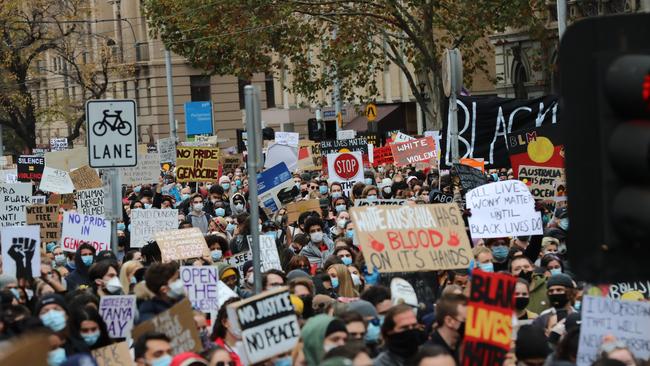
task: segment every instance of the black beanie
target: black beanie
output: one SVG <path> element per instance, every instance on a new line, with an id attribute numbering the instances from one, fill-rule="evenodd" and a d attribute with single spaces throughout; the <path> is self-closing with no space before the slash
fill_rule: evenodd
<path id="1" fill-rule="evenodd" d="M 515 343 L 516 355 L 518 360 L 545 358 L 552 352 L 547 343 L 547 339 L 542 328 L 536 327 L 529 324 L 521 326 L 517 334 L 517 338 Z"/>
<path id="2" fill-rule="evenodd" d="M 42 308 L 47 305 L 52 304 L 56 304 L 63 308 L 66 313 L 68 312 L 66 303 L 64 297 L 58 294 L 48 294 L 43 296 L 37 304 L 35 308 L 35 315 L 38 316 Z"/>
<path id="3" fill-rule="evenodd" d="M 327 327 L 325 334 L 325 338 L 326 337 L 333 333 L 340 331 L 347 333 L 347 329 L 345 323 L 339 319 L 335 319 L 331 321 Z"/>
<path id="4" fill-rule="evenodd" d="M 575 288 L 574 282 L 573 281 L 570 276 L 567 275 L 563 273 L 559 273 L 561 274 L 556 274 L 552 276 L 548 279 L 547 286 L 548 289 L 552 286 L 562 286 L 568 288 Z"/>

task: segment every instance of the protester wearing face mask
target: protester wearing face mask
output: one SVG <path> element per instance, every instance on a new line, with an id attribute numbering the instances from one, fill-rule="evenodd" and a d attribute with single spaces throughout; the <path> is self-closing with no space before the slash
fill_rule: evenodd
<path id="1" fill-rule="evenodd" d="M 57 245 L 55 245 L 52 249 L 52 259 L 53 267 L 56 268 L 64 267 L 66 263 L 66 257 L 61 247 Z"/>
<path id="2" fill-rule="evenodd" d="M 539 258 L 535 262 L 535 266 L 540 266 L 542 257 L 548 254 L 557 254 L 560 243 L 558 239 L 551 237 L 546 236 L 542 238 L 541 245 L 541 250 L 539 254 Z"/>
<path id="3" fill-rule="evenodd" d="M 217 314 L 215 321 L 214 330 L 211 336 L 211 340 L 218 346 L 226 350 L 232 360 L 234 366 L 242 366 L 242 355 L 244 355 L 244 349 L 241 340 L 241 332 L 232 325 L 228 318 L 227 308 L 229 304 L 242 300 L 239 298 L 231 298 L 224 302 Z"/>
<path id="4" fill-rule="evenodd" d="M 526 280 L 522 278 L 518 278 L 516 283 L 515 290 L 515 307 L 517 318 L 520 320 L 525 320 L 534 319 L 539 315 L 527 309 L 528 305 L 530 301 L 530 292 L 529 288 L 530 284 Z"/>
<path id="5" fill-rule="evenodd" d="M 232 213 L 233 216 L 237 216 L 247 212 L 246 205 L 246 200 L 244 196 L 240 193 L 234 193 L 230 200 L 230 205 Z"/>
<path id="6" fill-rule="evenodd" d="M 508 262 L 507 262 L 509 251 L 507 238 L 492 238 L 485 240 L 485 246 L 489 248 L 492 252 L 493 259 L 494 271 L 497 272 L 503 271 L 508 269 Z"/>
<path id="7" fill-rule="evenodd" d="M 355 288 L 351 275 L 344 264 L 332 264 L 327 269 L 327 274 L 329 275 L 331 284 L 333 289 L 338 297 L 351 298 L 355 298 L 359 296 L 358 292 Z"/>
<path id="8" fill-rule="evenodd" d="M 348 311 L 358 313 L 362 318 L 365 324 L 365 334 L 363 338 L 363 342 L 368 349 L 371 357 L 375 357 L 378 353 L 378 346 L 381 339 L 381 322 L 375 307 L 370 302 L 363 300 L 356 300 L 348 304 Z M 349 335 L 351 335 L 350 327 L 348 328 Z"/>
<path id="9" fill-rule="evenodd" d="M 72 328 L 75 333 L 80 335 L 80 337 L 85 343 L 91 351 L 108 345 L 112 343 L 107 330 L 105 322 L 97 311 L 91 307 L 76 308 L 72 313 Z"/>
<path id="10" fill-rule="evenodd" d="M 218 185 L 223 189 L 224 195 L 223 199 L 227 200 L 230 196 L 231 192 L 232 193 L 233 189 L 230 178 L 226 175 L 224 175 L 219 178 Z"/>
<path id="11" fill-rule="evenodd" d="M 182 280 L 180 278 L 178 265 L 173 261 L 168 263 L 154 263 L 147 269 L 144 276 L 146 287 L 154 294 L 153 298 L 142 302 L 139 307 L 139 322 L 144 322 L 167 310 L 183 298 L 185 297 L 185 291 Z"/>
<path id="12" fill-rule="evenodd" d="M 330 228 L 330 234 L 332 238 L 335 238 L 339 236 L 344 234 L 344 228 L 346 223 L 349 219 L 349 213 L 346 211 L 342 211 L 337 213 L 335 220 L 336 224 Z"/>
<path id="13" fill-rule="evenodd" d="M 120 295 L 124 293 L 121 283 L 118 276 L 118 272 L 119 268 L 117 263 L 110 260 L 103 260 L 92 265 L 89 270 L 88 274 L 96 294 L 100 297 L 108 295 Z"/>
<path id="14" fill-rule="evenodd" d="M 546 291 L 546 278 L 542 275 L 535 274 L 533 265 L 529 258 L 522 256 L 516 256 L 511 260 L 510 267 L 510 272 L 513 276 L 525 279 L 530 283 L 530 302 L 527 308 L 531 311 L 539 314 L 550 306 Z"/>
<path id="15" fill-rule="evenodd" d="M 133 290 L 136 284 L 138 283 L 136 278 L 135 273 L 143 267 L 142 262 L 138 260 L 128 260 L 122 264 L 119 275 L 119 280 L 122 286 L 122 290 L 123 290 L 125 294 L 133 294 Z"/>
<path id="16" fill-rule="evenodd" d="M 355 258 L 353 253 L 347 248 L 343 247 L 340 247 L 335 250 L 333 254 L 339 258 L 342 262 L 344 265 L 349 266 L 353 263 Z"/>
<path id="17" fill-rule="evenodd" d="M 210 216 L 219 217 L 223 217 L 230 216 L 231 214 L 230 206 L 228 201 L 224 199 L 225 193 L 223 187 L 215 184 L 210 187 L 208 193 L 209 198 L 205 203 L 205 210 Z"/>
<path id="18" fill-rule="evenodd" d="M 334 244 L 330 238 L 325 235 L 323 231 L 324 225 L 320 218 L 312 216 L 307 219 L 304 225 L 306 234 L 309 234 L 310 240 L 308 245 L 301 250 L 300 254 L 308 258 L 311 264 L 320 267 L 326 258 L 331 255 L 334 249 Z"/>
<path id="19" fill-rule="evenodd" d="M 339 197 L 341 198 L 337 198 L 333 199 L 333 208 L 332 212 L 338 214 L 342 212 L 346 212 L 348 209 L 348 202 L 346 198 L 344 197 Z"/>
<path id="20" fill-rule="evenodd" d="M 210 219 L 209 215 L 205 214 L 204 208 L 203 197 L 198 194 L 194 194 L 191 198 L 191 211 L 187 214 L 186 220 L 191 223 L 193 227 L 199 228 L 204 235 L 208 232 L 208 226 Z"/>
<path id="21" fill-rule="evenodd" d="M 552 307 L 540 313 L 539 317 L 532 323 L 549 331 L 559 322 L 566 318 L 570 314 L 577 311 L 571 306 L 575 296 L 576 284 L 567 274 L 557 274 L 550 277 L 547 283 L 547 293 L 550 304 Z"/>
<path id="22" fill-rule="evenodd" d="M 475 262 L 475 267 L 485 272 L 490 272 L 488 273 L 494 272 L 494 268 L 492 251 L 486 247 L 482 246 L 478 246 L 473 249 L 474 258 Z"/>
<path id="23" fill-rule="evenodd" d="M 375 366 L 402 366 L 406 365 L 408 359 L 413 356 L 424 342 L 426 338 L 421 326 L 418 322 L 413 308 L 405 304 L 399 304 L 389 309 L 386 315 L 381 331 L 385 344 L 385 350 L 378 355 L 373 361 Z"/>
<path id="24" fill-rule="evenodd" d="M 151 331 L 140 336 L 134 343 L 134 356 L 137 366 L 168 366 L 171 364 L 173 356 L 171 341 L 165 334 L 158 332 Z"/>
<path id="25" fill-rule="evenodd" d="M 330 195 L 333 200 L 343 197 L 344 197 L 343 190 L 341 184 L 337 182 L 333 182 L 330 186 Z"/>
<path id="26" fill-rule="evenodd" d="M 544 275 L 548 278 L 554 275 L 563 273 L 564 271 L 563 264 L 559 257 L 553 254 L 548 254 L 541 258 L 540 267 L 545 270 Z"/>
<path id="27" fill-rule="evenodd" d="M 463 340 L 465 329 L 465 322 L 467 315 L 467 299 L 464 295 L 460 294 L 449 293 L 442 296 L 437 302 L 435 307 L 436 311 L 435 315 L 437 326 L 431 336 L 431 340 L 426 344 L 437 345 L 446 349 L 449 353 L 453 355 L 459 365 L 459 350 Z"/>
<path id="28" fill-rule="evenodd" d="M 92 245 L 85 243 L 79 245 L 74 257 L 75 269 L 66 277 L 67 289 L 69 291 L 75 290 L 81 286 L 91 286 L 92 282 L 88 276 L 88 271 L 91 265 L 94 263 L 96 251 Z"/>
<path id="29" fill-rule="evenodd" d="M 389 178 L 384 178 L 379 186 L 381 193 L 382 198 L 384 199 L 388 199 L 392 198 L 392 180 Z"/>
<path id="30" fill-rule="evenodd" d="M 303 349 L 307 365 L 319 365 L 321 362 L 325 353 L 338 346 L 345 345 L 348 336 L 345 324 L 340 320 L 324 314 L 320 314 L 312 317 L 307 321 L 301 332 L 301 336 L 304 343 Z"/>
<path id="31" fill-rule="evenodd" d="M 51 358 L 59 361 L 56 365 L 60 364 L 64 359 L 78 353 L 89 352 L 88 346 L 69 325 L 69 312 L 65 300 L 61 295 L 55 294 L 50 294 L 42 297 L 35 307 L 35 313 L 40 319 L 43 325 L 48 328 L 60 338 L 61 342 L 58 347 L 50 352 L 48 359 Z"/>

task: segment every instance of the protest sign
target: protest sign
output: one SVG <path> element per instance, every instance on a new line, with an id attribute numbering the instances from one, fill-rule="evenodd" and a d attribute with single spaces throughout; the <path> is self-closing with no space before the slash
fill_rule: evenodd
<path id="1" fill-rule="evenodd" d="M 389 145 L 391 149 L 392 155 L 396 166 L 402 166 L 411 165 L 420 162 L 424 162 L 426 163 L 436 159 L 435 149 L 435 143 L 432 137 L 426 137 L 419 139 L 413 139 L 405 142 L 397 143 L 393 143 Z"/>
<path id="2" fill-rule="evenodd" d="M 298 147 L 291 146 L 274 143 L 270 145 L 267 149 L 264 164 L 264 168 L 267 169 L 272 167 L 280 163 L 284 163 L 287 167 L 290 172 L 294 172 L 297 168 L 298 158 Z"/>
<path id="3" fill-rule="evenodd" d="M 40 227 L 36 225 L 28 225 L 26 226 L 12 226 L 4 227 L 0 230 L 2 261 L 2 269 L 4 274 L 9 274 L 19 279 L 30 279 L 34 277 L 40 277 L 40 267 L 41 263 L 40 252 Z"/>
<path id="4" fill-rule="evenodd" d="M 399 277 L 396 277 L 391 280 L 390 284 L 391 296 L 391 303 L 395 305 L 403 303 L 407 304 L 416 308 L 420 305 L 417 296 L 413 287 L 409 282 Z"/>
<path id="5" fill-rule="evenodd" d="M 41 205 L 34 205 L 26 206 L 27 224 L 30 225 L 39 225 L 41 242 L 47 243 L 50 242 L 58 242 L 60 237 L 60 226 L 58 220 L 58 213 L 59 206 L 55 204 L 45 204 Z"/>
<path id="6" fill-rule="evenodd" d="M 168 336 L 171 340 L 172 354 L 179 354 L 185 352 L 199 352 L 203 349 L 193 317 L 193 312 L 189 300 L 185 298 L 168 310 L 161 313 L 155 317 L 136 326 L 132 332 L 132 338 L 137 339 L 146 332 L 153 331 L 161 332 Z"/>
<path id="7" fill-rule="evenodd" d="M 70 171 L 74 169 L 79 168 L 85 165 L 89 165 L 88 158 L 88 152 L 87 147 L 79 147 L 68 150 L 46 152 L 45 156 L 46 166 L 52 168 L 66 171 Z"/>
<path id="8" fill-rule="evenodd" d="M 322 169 L 322 156 L 320 150 L 320 144 L 312 142 L 306 142 L 301 139 L 298 155 L 298 159 L 297 168 L 303 171 L 320 170 Z"/>
<path id="9" fill-rule="evenodd" d="M 96 361 L 98 366 L 132 366 L 134 365 L 129 348 L 128 343 L 125 341 L 117 343 L 111 344 L 91 351 L 92 356 Z"/>
<path id="10" fill-rule="evenodd" d="M 471 250 L 460 211 L 457 204 L 427 204 L 423 205 L 381 206 L 354 207 L 349 210 L 355 229 L 355 243 L 360 243 L 370 273 L 375 268 L 381 272 L 433 271 L 468 267 L 472 256 Z"/>
<path id="11" fill-rule="evenodd" d="M 328 176 L 330 182 L 337 182 L 341 184 L 343 190 L 349 197 L 353 186 L 356 182 L 364 180 L 363 160 L 360 152 L 327 154 L 327 158 L 330 163 L 328 165 Z"/>
<path id="12" fill-rule="evenodd" d="M 186 229 L 179 229 L 164 231 L 159 231 L 155 233 L 154 237 L 161 251 L 162 262 L 166 262 L 190 258 L 199 258 L 210 255 L 208 247 L 203 235 L 199 228 L 188 228 Z"/>
<path id="13" fill-rule="evenodd" d="M 634 356 L 641 359 L 647 359 L 650 355 L 650 303 L 645 302 L 616 300 L 604 297 L 584 296 L 582 302 L 580 336 L 577 358 L 577 366 L 590 366 L 598 358 L 598 350 L 601 346 L 603 337 L 609 335 L 626 344 Z"/>
<path id="14" fill-rule="evenodd" d="M 394 163 L 394 160 L 391 149 L 391 146 L 385 146 L 381 147 L 373 147 L 373 166 L 378 166 L 384 164 L 390 164 Z"/>
<path id="15" fill-rule="evenodd" d="M 17 168 L 12 168 L 10 169 L 6 169 L 0 170 L 0 184 L 3 183 L 14 183 L 18 182 L 17 177 Z"/>
<path id="16" fill-rule="evenodd" d="M 276 245 L 274 237 L 263 234 L 259 236 L 260 256 L 260 262 L 262 267 L 261 271 L 265 272 L 271 269 L 283 270 L 281 264 Z M 252 247 L 252 240 L 251 236 L 246 236 L 249 243 L 249 247 Z"/>
<path id="17" fill-rule="evenodd" d="M 564 159 L 564 137 L 558 124 L 547 125 L 520 131 L 508 133 L 508 151 L 512 168 L 516 178 L 520 179 L 518 173 L 522 165 L 539 167 L 554 168 L 564 168 L 565 164 Z"/>
<path id="18" fill-rule="evenodd" d="M 218 148 L 202 147 L 178 147 L 176 150 L 176 176 L 178 182 L 192 182 L 217 181 L 219 177 L 218 174 L 220 151 Z"/>
<path id="19" fill-rule="evenodd" d="M 31 203 L 34 204 L 46 204 L 47 202 L 47 197 L 43 195 L 39 195 L 37 196 L 32 196 L 31 199 Z"/>
<path id="20" fill-rule="evenodd" d="M 353 139 L 341 140 L 327 140 L 321 141 L 320 146 L 320 151 L 322 155 L 332 154 L 342 152 L 346 152 L 350 151 L 352 152 L 357 151 L 361 152 L 366 155 L 368 154 L 368 143 L 366 137 L 358 137 Z"/>
<path id="21" fill-rule="evenodd" d="M 68 142 L 67 138 L 63 137 L 65 138 L 51 138 L 50 141 L 50 150 L 53 151 L 59 151 L 66 150 L 68 147 Z"/>
<path id="22" fill-rule="evenodd" d="M 157 141 L 157 149 L 160 156 L 160 163 L 169 163 L 176 164 L 176 146 L 173 138 L 169 137 L 167 138 L 162 138 Z"/>
<path id="23" fill-rule="evenodd" d="M 222 155 L 221 161 L 222 167 L 222 171 L 225 172 L 234 172 L 235 170 L 243 165 L 243 161 L 242 156 L 241 154 L 238 154 L 234 155 Z"/>
<path id="24" fill-rule="evenodd" d="M 517 174 L 519 180 L 521 180 L 528 188 L 531 193 L 536 199 L 553 200 L 556 195 L 556 180 L 561 179 L 564 175 L 564 168 L 558 168 L 535 166 L 519 165 L 519 170 Z"/>
<path id="25" fill-rule="evenodd" d="M 337 140 L 341 140 L 354 139 L 356 136 L 356 131 L 354 130 L 341 130 L 337 131 Z"/>
<path id="26" fill-rule="evenodd" d="M 454 164 L 452 170 L 452 174 L 456 176 L 460 179 L 460 184 L 465 193 L 470 190 L 480 186 L 488 183 L 485 174 L 480 171 L 479 170 L 469 166 L 461 164 Z"/>
<path id="27" fill-rule="evenodd" d="M 43 172 L 45 165 L 45 159 L 46 158 L 32 155 L 22 155 L 18 157 L 17 166 L 17 177 L 18 181 L 23 182 L 40 181 L 42 178 Z"/>
<path id="28" fill-rule="evenodd" d="M 158 232 L 172 230 L 178 227 L 178 209 L 131 209 L 131 234 L 130 239 L 132 248 L 141 248 L 149 241 L 154 240 L 154 234 Z"/>
<path id="29" fill-rule="evenodd" d="M 158 183 L 160 177 L 161 171 L 160 158 L 158 153 L 146 153 L 138 156 L 137 166 L 133 167 L 127 167 L 119 169 L 122 184 L 133 185 L 140 185 Z"/>
<path id="30" fill-rule="evenodd" d="M 468 302 L 464 341 L 464 350 L 463 365 L 472 366 L 502 366 L 506 353 L 510 350 L 512 335 L 512 321 L 514 305 L 514 297 L 516 278 L 509 275 L 493 273 L 487 273 L 479 270 L 472 273 L 471 284 L 471 294 Z"/>
<path id="31" fill-rule="evenodd" d="M 105 213 L 105 193 L 103 188 L 97 188 L 93 189 L 81 190 L 75 192 L 75 200 L 77 207 L 77 211 L 85 215 L 94 215 L 103 216 Z"/>
<path id="32" fill-rule="evenodd" d="M 0 156 L 0 167 L 4 168 L 9 167 L 13 165 L 13 157 L 10 155 L 6 155 L 8 156 Z"/>
<path id="33" fill-rule="evenodd" d="M 455 196 L 451 195 L 445 194 L 441 192 L 433 192 L 431 196 L 430 194 L 431 199 L 431 203 L 452 203 Z"/>
<path id="34" fill-rule="evenodd" d="M 104 250 L 111 250 L 110 242 L 111 238 L 111 222 L 99 216 L 85 215 L 74 212 L 66 211 L 63 217 L 61 239 L 61 244 L 63 251 L 74 252 L 77 250 L 79 245 L 85 242 L 95 247 L 97 252 Z"/>
<path id="35" fill-rule="evenodd" d="M 100 296 L 99 312 L 106 325 L 108 332 L 110 338 L 125 338 L 130 336 L 134 321 L 137 307 L 136 304 L 136 295 L 113 295 L 109 296 Z"/>
<path id="36" fill-rule="evenodd" d="M 295 132 L 284 132 L 276 131 L 275 134 L 274 139 L 276 144 L 287 145 L 287 146 L 298 147 L 299 143 L 299 133 Z"/>
<path id="37" fill-rule="evenodd" d="M 481 158 L 463 158 L 459 160 L 460 164 L 468 166 L 470 166 L 481 171 L 482 172 L 484 172 L 485 168 L 485 163 L 483 159 Z"/>
<path id="38" fill-rule="evenodd" d="M 57 169 L 46 166 L 43 171 L 42 178 L 39 188 L 40 189 L 47 192 L 53 192 L 63 194 L 73 193 L 74 189 L 74 185 L 72 181 L 68 172 L 64 170 Z"/>
<path id="39" fill-rule="evenodd" d="M 301 201 L 289 203 L 286 207 L 287 215 L 287 222 L 291 223 L 297 221 L 301 213 L 308 211 L 320 211 L 320 201 L 317 199 L 311 199 L 309 200 Z"/>
<path id="40" fill-rule="evenodd" d="M 29 332 L 28 335 L 24 335 L 15 337 L 5 340 L 3 345 L 0 349 L 0 365 L 22 365 L 26 366 L 37 365 L 48 365 L 48 357 L 49 347 L 44 347 L 43 345 L 49 344 L 48 334 L 44 332 Z"/>
<path id="41" fill-rule="evenodd" d="M 0 227 L 9 226 L 19 226 L 26 225 L 26 206 L 31 203 L 32 187 L 30 183 L 16 183 L 12 184 L 0 184 Z"/>
<path id="42" fill-rule="evenodd" d="M 48 204 L 55 204 L 59 205 L 62 209 L 68 210 L 74 208 L 75 202 L 75 194 L 65 194 L 51 193 L 48 199 Z"/>
<path id="43" fill-rule="evenodd" d="M 404 133 L 400 131 L 396 131 L 398 132 L 392 137 L 393 141 L 393 143 L 401 143 L 406 142 L 411 140 L 415 140 L 415 138 Z"/>
<path id="44" fill-rule="evenodd" d="M 407 200 L 403 199 L 376 199 L 372 200 L 364 199 L 354 199 L 354 207 L 366 206 L 389 205 L 398 205 L 398 206 L 406 204 Z"/>
<path id="45" fill-rule="evenodd" d="M 206 313 L 219 311 L 218 293 L 217 289 L 219 280 L 218 272 L 218 268 L 213 266 L 180 266 L 180 278 L 182 281 L 188 298 L 194 308 Z"/>
<path id="46" fill-rule="evenodd" d="M 293 202 L 295 197 L 300 193 L 295 187 L 292 177 L 285 163 L 280 163 L 270 168 L 265 170 L 257 175 L 258 187 L 258 198 L 261 206 L 269 210 L 274 213 L 286 204 Z"/>
<path id="47" fill-rule="evenodd" d="M 471 215 L 468 219 L 471 236 L 475 238 L 487 238 L 534 235 L 543 234 L 543 226 L 540 212 L 536 211 L 534 205 L 534 199 L 526 187 L 521 181 L 513 180 L 506 180 L 481 186 L 470 191 L 466 195 L 466 207 L 471 210 Z"/>
<path id="48" fill-rule="evenodd" d="M 243 345 L 245 353 L 250 364 L 255 364 L 292 350 L 298 342 L 300 335 L 300 327 L 286 287 L 264 292 L 251 298 L 228 305 L 228 318 L 231 324 L 236 324 L 241 331 Z"/>
<path id="49" fill-rule="evenodd" d="M 96 188 L 102 187 L 102 182 L 99 176 L 96 171 L 88 166 L 84 166 L 70 172 L 69 174 L 75 189 L 80 190 Z"/>
<path id="50" fill-rule="evenodd" d="M 234 255 L 228 258 L 227 259 L 228 264 L 236 268 L 239 274 L 240 285 L 244 285 L 245 281 L 245 274 L 243 271 L 243 267 L 246 262 L 252 259 L 252 251 L 244 251 L 246 252 L 241 252 Z"/>
<path id="51" fill-rule="evenodd" d="M 614 299 L 619 299 L 626 294 L 631 292 L 636 291 L 642 294 L 646 298 L 650 297 L 650 281 L 646 280 L 647 281 L 621 282 L 610 284 L 607 288 L 607 297 Z"/>

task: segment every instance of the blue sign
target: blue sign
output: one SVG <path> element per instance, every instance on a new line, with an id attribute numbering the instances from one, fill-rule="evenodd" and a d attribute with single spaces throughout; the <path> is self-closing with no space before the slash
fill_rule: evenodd
<path id="1" fill-rule="evenodd" d="M 266 192 L 278 186 L 286 181 L 291 179 L 292 176 L 284 162 L 282 162 L 270 168 L 265 170 L 257 175 L 258 191 L 258 195 L 261 195 Z"/>
<path id="2" fill-rule="evenodd" d="M 211 102 L 186 102 L 184 106 L 186 121 L 186 136 L 208 134 L 213 135 L 212 106 Z"/>

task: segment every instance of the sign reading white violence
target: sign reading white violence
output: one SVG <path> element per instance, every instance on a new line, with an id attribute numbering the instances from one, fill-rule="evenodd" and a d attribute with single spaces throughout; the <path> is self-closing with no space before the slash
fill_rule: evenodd
<path id="1" fill-rule="evenodd" d="M 115 296 L 102 296 L 100 299 L 99 312 L 107 327 L 108 333 L 110 338 L 125 338 L 131 335 L 131 330 L 133 327 L 136 309 L 136 295 L 117 295 Z"/>
<path id="2" fill-rule="evenodd" d="M 635 357 L 642 359 L 650 358 L 650 304 L 645 302 L 617 300 L 602 297 L 584 296 L 582 304 L 582 313 L 577 361 L 577 366 L 589 366 L 596 360 L 604 336 L 609 335 L 613 336 L 627 346 Z"/>
<path id="3" fill-rule="evenodd" d="M 92 189 L 80 190 L 75 192 L 75 200 L 77 207 L 77 211 L 85 215 L 93 215 L 104 216 L 105 212 L 105 205 L 104 201 L 105 193 L 103 188 L 96 188 Z"/>
<path id="4" fill-rule="evenodd" d="M 218 293 L 218 268 L 211 266 L 182 266 L 180 269 L 180 277 L 183 283 L 187 295 L 192 305 L 192 308 L 197 309 L 203 312 L 215 312 L 219 310 Z"/>
<path id="5" fill-rule="evenodd" d="M 26 225 L 26 206 L 31 204 L 32 188 L 31 183 L 16 183 L 12 184 L 0 184 L 0 227 L 9 226 L 19 226 Z"/>
<path id="6" fill-rule="evenodd" d="M 111 222 L 99 216 L 85 215 L 74 212 L 66 211 L 64 214 L 62 225 L 61 244 L 63 251 L 71 252 L 75 252 L 81 243 L 87 243 L 94 246 L 97 252 L 104 250 L 110 250 L 111 228 Z"/>
<path id="7" fill-rule="evenodd" d="M 131 235 L 130 239 L 132 248 L 141 248 L 149 241 L 153 240 L 155 233 L 174 229 L 178 227 L 178 209 L 133 209 L 131 212 Z"/>
<path id="8" fill-rule="evenodd" d="M 266 292 L 242 301 L 231 304 L 228 308 L 229 319 L 231 323 L 238 324 L 241 331 L 244 349 L 250 365 L 272 358 L 274 356 L 291 351 L 297 343 L 300 336 L 300 327 L 286 287 Z"/>
<path id="9" fill-rule="evenodd" d="M 470 233 L 473 238 L 488 238 L 533 235 L 543 234 L 541 214 L 535 210 L 533 197 L 524 183 L 516 180 L 508 180 L 484 185 L 471 190 L 466 195 L 466 207 L 472 211 L 469 220 Z"/>

